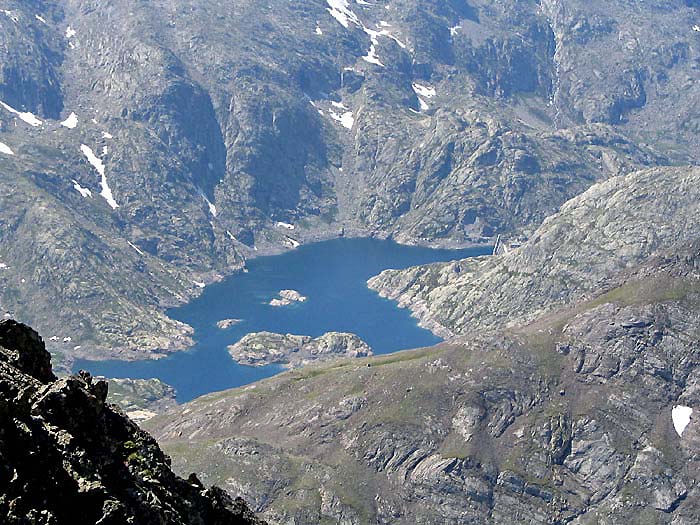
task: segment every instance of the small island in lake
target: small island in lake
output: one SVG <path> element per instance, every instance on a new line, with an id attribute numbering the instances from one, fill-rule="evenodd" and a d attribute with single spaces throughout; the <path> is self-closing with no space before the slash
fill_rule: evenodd
<path id="1" fill-rule="evenodd" d="M 305 296 L 301 295 L 297 290 L 286 289 L 279 292 L 279 297 L 271 300 L 269 304 L 276 307 L 289 305 L 295 302 L 305 302 L 308 298 Z"/>
<path id="2" fill-rule="evenodd" d="M 356 335 L 351 333 L 329 332 L 317 338 L 308 336 L 267 332 L 258 332 L 246 335 L 237 343 L 228 347 L 229 353 L 239 364 L 249 366 L 263 366 L 271 364 L 282 364 L 287 368 L 297 368 L 314 361 L 325 360 L 340 357 L 350 357 L 355 358 L 371 356 L 373 352 L 370 346 Z"/>
<path id="3" fill-rule="evenodd" d="M 225 330 L 236 324 L 237 324 L 243 321 L 240 319 L 223 319 L 219 321 L 216 324 L 219 329 Z"/>

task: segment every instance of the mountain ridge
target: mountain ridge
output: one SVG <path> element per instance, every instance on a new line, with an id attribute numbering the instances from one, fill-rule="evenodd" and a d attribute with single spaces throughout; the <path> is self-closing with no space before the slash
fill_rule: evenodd
<path id="1" fill-rule="evenodd" d="M 578 1 L 564 9 L 562 2 L 423 2 L 391 0 L 372 4 L 313 1 L 303 8 L 275 0 L 263 5 L 247 1 L 225 11 L 209 1 L 191 5 L 172 0 L 144 3 L 131 1 L 7 1 L 0 17 L 0 99 L 16 112 L 0 107 L 0 139 L 15 155 L 0 154 L 4 201 L 0 225 L 3 289 L 1 308 L 69 344 L 49 342 L 54 355 L 68 363 L 76 357 L 155 358 L 189 345 L 190 330 L 167 317 L 165 308 L 188 301 L 206 284 L 243 268 L 246 257 L 279 251 L 340 234 L 390 237 L 402 243 L 445 246 L 492 242 L 497 234 L 529 233 L 559 205 L 599 180 L 648 166 L 695 162 L 693 84 L 682 79 L 693 76 L 695 59 L 694 4 L 651 2 L 644 9 Z M 21 209 L 8 204 L 20 188 L 27 200 Z M 65 288 L 80 308 L 79 316 L 61 298 Z M 51 268 L 41 275 L 24 275 L 18 267 Z M 18 243 L 24 232 L 43 242 Z M 668 116 L 676 111 L 687 116 L 680 125 Z M 673 111 L 661 111 L 660 105 L 673 100 Z M 147 327 L 133 323 L 133 318 L 149 319 Z M 52 293 L 39 294 L 36 283 Z M 131 279 L 115 278 L 128 270 Z"/>

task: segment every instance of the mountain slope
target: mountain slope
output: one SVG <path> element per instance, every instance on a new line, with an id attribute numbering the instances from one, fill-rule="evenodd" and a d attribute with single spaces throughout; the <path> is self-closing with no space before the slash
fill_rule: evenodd
<path id="1" fill-rule="evenodd" d="M 170 469 L 169 460 L 150 437 L 113 406 L 106 405 L 107 385 L 104 381 L 94 381 L 87 373 L 57 380 L 51 370 L 50 357 L 37 333 L 23 325 L 5 320 L 0 322 L 0 453 L 0 514 L 7 525 L 60 523 L 93 524 L 262 524 L 240 499 L 234 501 L 218 488 L 206 489 L 193 474 L 187 481 L 174 475 Z"/>
<path id="2" fill-rule="evenodd" d="M 364 364 L 348 361 L 286 373 L 250 387 L 206 396 L 146 423 L 173 458 L 176 470 L 202 469 L 210 480 L 246 497 L 272 522 L 355 523 L 624 523 L 634 514 L 636 523 L 694 523 L 700 518 L 700 499 L 697 485 L 699 432 L 694 417 L 680 435 L 675 428 L 674 406 L 698 408 L 698 347 L 692 334 L 698 334 L 700 247 L 697 242 L 610 279 L 608 292 L 511 331 L 470 333 L 467 342 L 367 359 Z"/>
<path id="3" fill-rule="evenodd" d="M 441 316 L 441 303 L 430 295 L 432 290 L 466 303 L 480 291 L 487 306 L 478 318 L 453 317 L 461 335 L 448 345 L 368 359 L 364 365 L 349 361 L 288 373 L 249 387 L 206 396 L 156 418 L 147 424 L 174 459 L 176 469 L 202 469 L 210 480 L 247 496 L 272 522 L 299 521 L 363 523 L 622 523 L 634 512 L 638 523 L 692 523 L 698 520 L 699 504 L 696 481 L 698 428 L 691 415 L 687 429 L 674 412 L 677 406 L 697 410 L 700 248 L 692 226 L 697 220 L 696 169 L 667 169 L 640 172 L 603 182 L 565 204 L 560 213 L 549 218 L 528 242 L 508 255 L 445 265 L 409 271 L 407 281 L 426 294 L 429 311 Z M 510 276 L 507 281 L 490 285 L 493 276 Z M 440 319 L 453 319 L 449 307 Z M 484 283 L 471 284 L 480 275 Z"/>
<path id="4" fill-rule="evenodd" d="M 301 6 L 279 0 L 237 2 L 235 6 L 178 0 L 136 1 L 71 0 L 66 2 L 5 0 L 0 11 L 0 101 L 0 140 L 13 155 L 0 153 L 0 195 L 26 198 L 22 206 L 2 206 L 0 259 L 4 265 L 0 306 L 68 344 L 50 345 L 68 359 L 85 354 L 131 358 L 187 346 L 187 329 L 164 316 L 164 308 L 190 299 L 202 284 L 241 268 L 245 258 L 340 234 L 392 236 L 402 242 L 447 245 L 489 241 L 498 233 L 530 231 L 564 202 L 599 180 L 644 167 L 695 161 L 695 83 L 691 82 L 697 57 L 696 6 L 680 1 L 614 5 L 603 2 L 485 2 L 392 0 L 375 3 L 313 0 Z M 64 301 L 59 290 L 88 289 Z M 26 268 L 45 267 L 45 275 L 24 275 Z M 42 240 L 26 244 L 18 232 Z M 52 293 L 38 294 L 39 285 Z"/>
<path id="5" fill-rule="evenodd" d="M 695 226 L 700 219 L 699 196 L 700 170 L 688 168 L 652 169 L 610 179 L 567 202 L 558 213 L 548 218 L 521 247 L 503 255 L 413 268 L 403 271 L 386 271 L 369 281 L 370 287 L 410 308 L 422 322 L 436 331 L 447 334 L 464 334 L 476 328 L 495 328 L 501 326 L 516 326 L 534 319 L 554 308 L 597 293 L 611 274 L 640 263 L 657 251 L 696 238 Z"/>

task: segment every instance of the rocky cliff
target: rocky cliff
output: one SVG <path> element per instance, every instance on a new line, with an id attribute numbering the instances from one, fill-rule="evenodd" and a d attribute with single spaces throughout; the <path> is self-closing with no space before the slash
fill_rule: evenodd
<path id="1" fill-rule="evenodd" d="M 391 236 L 405 243 L 444 244 L 491 241 L 495 234 L 532 230 L 561 204 L 600 180 L 648 166 L 695 162 L 697 155 L 696 63 L 698 58 L 697 5 L 682 0 L 620 3 L 580 1 L 386 0 L 375 2 L 313 0 L 306 3 L 242 1 L 227 9 L 215 2 L 108 0 L 5 0 L 0 11 L 0 277 L 0 308 L 39 327 L 50 338 L 53 354 L 68 361 L 76 356 L 135 358 L 188 346 L 189 329 L 164 315 L 165 308 L 189 300 L 205 284 L 239 268 L 249 256 L 339 234 Z"/>
<path id="2" fill-rule="evenodd" d="M 141 430 L 115 406 L 106 404 L 107 383 L 93 380 L 88 373 L 57 379 L 52 372 L 49 355 L 37 333 L 23 325 L 5 320 L 0 322 L 0 513 L 2 523 L 10 525 L 42 524 L 159 524 L 205 525 L 262 524 L 240 499 L 234 500 L 217 487 L 205 488 L 193 473 L 187 480 L 178 477 L 170 470 L 170 460 L 147 433 Z"/>

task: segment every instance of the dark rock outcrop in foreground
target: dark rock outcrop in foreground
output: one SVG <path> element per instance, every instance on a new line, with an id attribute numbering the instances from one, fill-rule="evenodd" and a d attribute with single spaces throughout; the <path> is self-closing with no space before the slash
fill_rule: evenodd
<path id="1" fill-rule="evenodd" d="M 241 499 L 234 500 L 217 487 L 206 489 L 193 474 L 185 481 L 170 470 L 170 461 L 150 435 L 141 430 L 115 406 L 106 404 L 107 382 L 93 380 L 88 373 L 57 379 L 51 371 L 50 357 L 37 333 L 28 327 L 10 320 L 0 321 L 0 521 L 4 524 L 136 524 L 140 525 L 159 524 L 261 524 Z"/>

